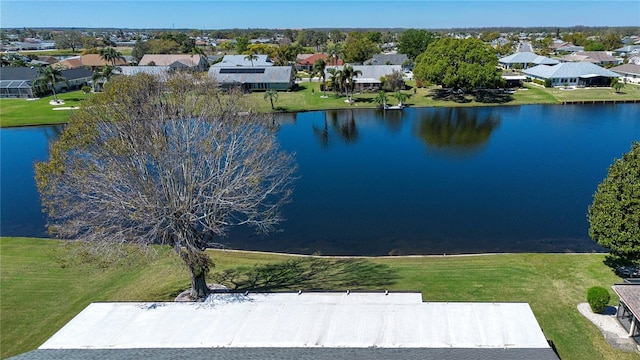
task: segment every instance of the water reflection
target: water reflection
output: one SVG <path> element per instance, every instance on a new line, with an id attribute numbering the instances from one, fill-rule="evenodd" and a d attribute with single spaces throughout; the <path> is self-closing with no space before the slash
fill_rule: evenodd
<path id="1" fill-rule="evenodd" d="M 428 112 L 424 112 L 417 122 L 414 131 L 416 135 L 429 149 L 448 152 L 468 154 L 479 151 L 488 141 L 493 131 L 498 128 L 501 122 L 500 116 L 490 110 L 482 112 L 477 109 L 459 108 L 441 108 Z"/>
<path id="2" fill-rule="evenodd" d="M 334 110 L 324 111 L 324 122 L 322 127 L 314 124 L 312 126 L 313 131 L 320 145 L 324 148 L 328 147 L 331 138 L 335 136 L 346 144 L 352 145 L 356 143 L 359 137 L 359 131 L 355 119 L 354 110 L 340 111 Z"/>

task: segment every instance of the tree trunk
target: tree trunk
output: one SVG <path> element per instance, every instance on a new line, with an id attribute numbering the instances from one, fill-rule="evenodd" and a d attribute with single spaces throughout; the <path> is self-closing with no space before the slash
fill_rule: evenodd
<path id="1" fill-rule="evenodd" d="M 189 268 L 191 279 L 191 297 L 195 300 L 204 300 L 210 292 L 205 279 L 205 272 L 201 271 L 196 271 L 193 266 L 189 266 Z"/>

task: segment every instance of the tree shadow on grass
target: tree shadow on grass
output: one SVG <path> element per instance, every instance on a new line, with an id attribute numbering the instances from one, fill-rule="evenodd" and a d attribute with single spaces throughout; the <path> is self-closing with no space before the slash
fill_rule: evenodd
<path id="1" fill-rule="evenodd" d="M 493 90 L 483 91 L 481 90 L 476 92 L 475 97 L 475 101 L 477 102 L 495 104 L 502 104 L 507 103 L 513 100 L 513 96 L 509 93 L 502 91 L 497 90 Z"/>
<path id="2" fill-rule="evenodd" d="M 373 263 L 363 259 L 340 259 L 300 258 L 278 263 L 259 265 L 249 268 L 244 267 L 226 270 L 212 275 L 212 279 L 228 287 L 233 291 L 241 291 L 245 290 L 258 291 L 293 290 L 303 290 L 374 289 L 382 289 L 395 283 L 397 278 L 395 271 L 386 265 Z"/>
<path id="3" fill-rule="evenodd" d="M 431 91 L 430 95 L 433 100 L 440 101 L 452 101 L 458 103 L 468 103 L 472 101 L 472 99 L 468 97 L 463 93 L 459 93 L 451 90 L 452 89 L 435 89 Z"/>

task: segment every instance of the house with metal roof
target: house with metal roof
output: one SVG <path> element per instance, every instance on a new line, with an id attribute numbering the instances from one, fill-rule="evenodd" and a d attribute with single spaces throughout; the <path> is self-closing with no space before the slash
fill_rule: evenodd
<path id="1" fill-rule="evenodd" d="M 221 61 L 217 63 L 212 65 L 212 67 L 264 67 L 275 66 L 271 59 L 267 55 L 257 54 L 252 60 L 248 55 L 225 55 Z"/>
<path id="2" fill-rule="evenodd" d="M 610 86 L 612 78 L 618 78 L 620 75 L 596 65 L 588 62 L 571 62 L 569 63 L 562 63 L 552 66 L 540 65 L 524 70 L 524 75 L 531 79 L 538 79 L 544 81 L 551 78 L 552 87 L 567 86 L 578 86 L 582 87 L 605 86 Z"/>
<path id="3" fill-rule="evenodd" d="M 623 64 L 616 67 L 611 68 L 610 70 L 620 75 L 621 77 L 621 81 L 628 83 L 640 84 L 640 64 L 628 63 L 627 64 Z"/>
<path id="4" fill-rule="evenodd" d="M 32 98 L 36 96 L 36 91 L 34 91 L 33 83 L 38 76 L 36 68 L 30 67 L 0 67 L 0 98 L 11 98 L 15 97 L 22 98 Z M 62 76 L 66 78 L 67 82 L 60 82 L 56 84 L 56 92 L 64 92 L 70 90 L 80 89 L 81 87 L 89 84 L 92 80 L 92 74 L 91 70 L 84 68 L 61 70 Z M 48 91 L 46 88 L 42 91 Z"/>
<path id="5" fill-rule="evenodd" d="M 623 284 L 613 285 L 612 288 L 619 298 L 619 304 L 616 315 L 617 319 L 620 323 L 628 332 L 628 336 L 631 337 L 640 345 L 640 284 L 637 283 L 633 284 Z"/>
<path id="6" fill-rule="evenodd" d="M 392 74 L 395 72 L 402 72 L 402 68 L 401 65 L 354 65 L 353 67 L 354 71 L 360 71 L 361 73 L 359 76 L 355 77 L 355 91 L 378 91 L 382 85 L 381 78 Z M 343 66 L 327 66 L 325 69 L 326 80 L 330 78 L 330 69 L 342 70 Z"/>
<path id="7" fill-rule="evenodd" d="M 183 54 L 145 54 L 137 64 L 143 66 L 168 66 L 174 69 L 186 69 L 196 71 L 204 71 L 208 69 L 207 56 Z"/>
<path id="8" fill-rule="evenodd" d="M 506 69 L 510 69 L 515 66 L 524 69 L 534 66 L 541 65 L 555 65 L 560 62 L 558 60 L 539 55 L 532 52 L 518 52 L 511 55 L 499 59 L 499 63 L 502 67 Z"/>
<path id="9" fill-rule="evenodd" d="M 558 356 L 548 343 L 529 305 L 520 303 L 422 302 L 422 293 L 366 292 L 242 293 L 215 293 L 202 303 L 159 302 L 151 303 L 92 303 L 36 350 L 17 356 L 16 360 L 59 358 L 107 359 L 138 358 L 168 359 L 190 357 L 226 359 L 398 359 L 559 360 Z"/>
<path id="10" fill-rule="evenodd" d="M 226 89 L 233 88 L 239 88 L 244 91 L 291 90 L 296 86 L 295 81 L 295 74 L 292 66 L 279 66 L 253 67 L 237 66 L 233 67 L 211 66 L 208 73 L 208 77 L 215 79 L 221 87 Z"/>

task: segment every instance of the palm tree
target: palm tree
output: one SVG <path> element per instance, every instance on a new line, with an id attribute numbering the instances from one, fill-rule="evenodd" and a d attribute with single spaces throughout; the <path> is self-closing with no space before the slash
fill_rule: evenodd
<path id="1" fill-rule="evenodd" d="M 94 85 L 94 91 L 97 91 L 96 85 L 100 83 L 104 84 L 110 80 L 116 73 L 116 71 L 121 69 L 118 67 L 107 65 L 105 65 L 101 68 L 97 68 L 94 72 L 92 77 Z"/>
<path id="2" fill-rule="evenodd" d="M 347 95 L 351 103 L 351 98 L 355 87 L 355 79 L 360 75 L 362 75 L 362 71 L 358 70 L 354 70 L 353 66 L 345 65 L 342 70 L 342 82 L 346 85 Z M 351 93 L 351 95 L 348 94 Z"/>
<path id="3" fill-rule="evenodd" d="M 388 100 L 388 96 L 387 96 L 385 91 L 381 89 L 373 100 L 381 107 L 384 108 L 386 108 L 386 104 Z"/>
<path id="4" fill-rule="evenodd" d="M 278 97 L 278 95 L 277 91 L 273 90 L 267 90 L 264 95 L 264 100 L 265 100 L 269 99 L 270 101 L 272 110 L 274 110 L 274 101 L 277 101 Z"/>
<path id="5" fill-rule="evenodd" d="M 118 60 L 124 60 L 124 58 L 122 54 L 111 47 L 105 47 L 107 48 L 102 48 L 100 51 L 100 57 L 107 62 L 111 63 L 111 65 L 115 67 Z"/>
<path id="6" fill-rule="evenodd" d="M 51 87 L 55 101 L 58 102 L 58 99 L 55 91 L 56 83 L 64 81 L 66 84 L 67 80 L 62 74 L 61 71 L 50 66 L 38 68 L 37 72 L 37 76 L 34 82 L 34 86 L 42 87 L 43 86 L 47 87 Z"/>
<path id="7" fill-rule="evenodd" d="M 319 73 L 322 78 L 322 87 L 324 94 L 323 96 L 326 97 L 326 91 L 325 87 L 326 73 L 325 75 L 326 62 L 322 59 L 317 59 L 314 63 L 313 68 L 313 72 L 315 73 Z"/>
<path id="8" fill-rule="evenodd" d="M 337 94 L 339 86 L 340 78 L 340 70 L 336 68 L 332 67 L 327 70 L 327 71 L 330 75 L 330 77 L 329 81 L 331 84 L 331 86 L 336 94 Z"/>
<path id="9" fill-rule="evenodd" d="M 253 68 L 253 62 L 254 60 L 258 60 L 258 56 L 256 51 L 254 50 L 246 56 L 244 58 L 245 60 L 249 60 L 251 61 L 251 65 Z"/>
<path id="10" fill-rule="evenodd" d="M 408 99 L 409 95 L 406 94 L 399 91 L 398 91 L 393 95 L 399 102 L 398 106 L 402 107 L 403 106 L 405 101 Z"/>

